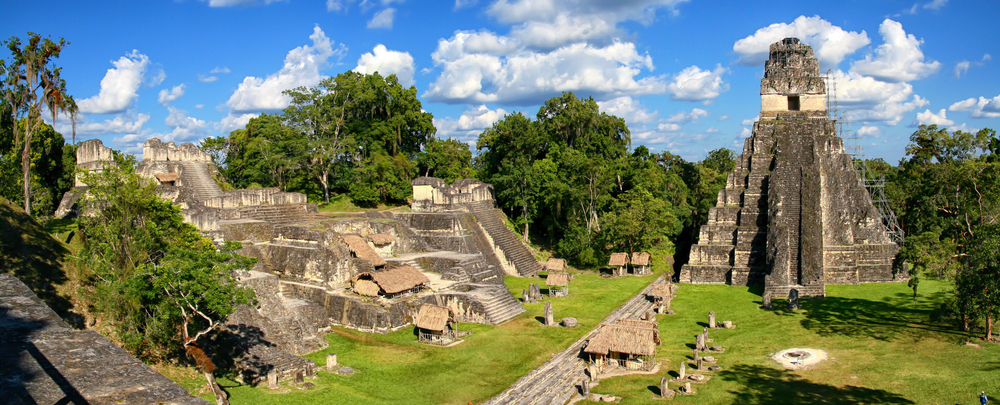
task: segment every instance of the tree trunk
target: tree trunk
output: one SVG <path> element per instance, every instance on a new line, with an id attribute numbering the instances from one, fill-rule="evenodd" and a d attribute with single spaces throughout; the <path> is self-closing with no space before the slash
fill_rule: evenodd
<path id="1" fill-rule="evenodd" d="M 320 178 L 321 183 L 323 187 L 324 193 L 324 199 L 325 203 L 329 204 L 330 200 L 329 199 L 329 181 L 328 179 L 329 175 L 328 171 L 324 170 Z"/>
<path id="2" fill-rule="evenodd" d="M 527 207 L 525 204 L 523 207 L 522 205 L 522 210 L 524 222 L 524 230 L 523 234 L 525 244 L 529 243 L 529 229 L 528 214 Z"/>
<path id="3" fill-rule="evenodd" d="M 31 132 L 28 127 L 29 123 L 25 121 L 25 126 L 24 147 L 22 156 L 22 160 L 24 200 L 24 207 L 26 214 L 31 215 L 31 206 L 30 201 L 31 193 L 30 170 L 30 150 Z"/>
<path id="4" fill-rule="evenodd" d="M 993 320 L 991 314 L 987 313 L 986 318 L 986 341 L 988 342 L 992 341 Z"/>
<path id="5" fill-rule="evenodd" d="M 215 396 L 217 405 L 229 405 L 227 398 L 227 394 L 221 389 L 217 383 L 213 373 L 204 373 L 206 379 Z"/>

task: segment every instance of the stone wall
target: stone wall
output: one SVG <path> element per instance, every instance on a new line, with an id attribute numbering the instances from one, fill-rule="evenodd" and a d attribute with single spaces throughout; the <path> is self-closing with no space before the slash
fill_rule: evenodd
<path id="1" fill-rule="evenodd" d="M 0 274 L 0 377 L 0 391 L 6 404 L 53 404 L 58 403 L 95 404 L 146 404 L 209 405 L 207 401 L 192 396 L 180 386 L 150 368 L 94 331 L 72 329 L 50 308 L 43 303 L 27 286 L 10 274 Z"/>
<path id="2" fill-rule="evenodd" d="M 212 162 L 211 156 L 201 150 L 192 143 L 184 143 L 178 146 L 172 142 L 164 143 L 157 138 L 150 138 L 143 144 L 143 153 L 142 160 L 151 162 L 156 161 L 181 161 L 204 162 L 208 163 Z"/>

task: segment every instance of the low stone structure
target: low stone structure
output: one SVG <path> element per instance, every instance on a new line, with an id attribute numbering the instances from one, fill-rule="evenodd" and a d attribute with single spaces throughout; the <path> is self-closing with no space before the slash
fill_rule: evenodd
<path id="1" fill-rule="evenodd" d="M 764 285 L 766 290 L 784 297 L 792 287 L 804 297 L 825 295 L 825 284 L 849 284 L 901 281 L 907 276 L 893 273 L 893 260 L 899 248 L 890 235 L 843 146 L 835 121 L 828 118 L 826 103 L 826 86 L 812 48 L 791 37 L 772 44 L 761 84 L 761 114 L 723 190 L 719 192 L 717 206 L 710 208 L 707 225 L 702 226 L 698 243 L 691 248 L 689 263 L 682 267 L 679 278 L 682 283 L 710 283 L 740 285 Z"/>
<path id="2" fill-rule="evenodd" d="M 0 391 L 6 404 L 43 404 L 68 403 L 102 405 L 155 403 L 185 405 L 209 405 L 207 401 L 192 396 L 183 388 L 150 368 L 94 331 L 73 329 L 45 304 L 22 282 L 11 274 L 0 274 L 0 377 Z"/>

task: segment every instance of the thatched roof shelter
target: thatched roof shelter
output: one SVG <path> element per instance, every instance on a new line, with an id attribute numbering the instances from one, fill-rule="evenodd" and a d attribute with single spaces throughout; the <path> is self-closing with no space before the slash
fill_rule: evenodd
<path id="1" fill-rule="evenodd" d="M 637 319 L 632 319 L 622 318 L 624 319 L 619 319 L 615 322 L 620 325 L 640 327 L 649 329 L 658 330 L 658 322 L 654 321 L 650 321 Z"/>
<path id="2" fill-rule="evenodd" d="M 605 324 L 589 342 L 583 352 L 594 354 L 607 355 L 612 352 L 641 356 L 654 355 L 658 339 L 655 330 L 649 328 L 617 324 Z"/>
<path id="3" fill-rule="evenodd" d="M 390 234 L 370 234 L 366 236 L 368 240 L 377 246 L 381 246 L 390 244 L 395 241 L 395 237 Z"/>
<path id="4" fill-rule="evenodd" d="M 179 175 L 176 173 L 161 173 L 159 174 L 155 174 L 156 179 L 162 183 L 173 182 L 179 179 Z"/>
<path id="5" fill-rule="evenodd" d="M 609 261 L 608 266 L 613 267 L 621 267 L 629 264 L 629 257 L 627 253 L 612 253 Z"/>
<path id="6" fill-rule="evenodd" d="M 369 261 L 371 265 L 377 267 L 386 265 L 385 260 L 380 257 L 377 252 L 368 245 L 359 235 L 347 234 L 340 235 L 344 241 L 349 247 L 352 252 L 359 258 Z"/>
<path id="7" fill-rule="evenodd" d="M 565 259 L 549 258 L 545 265 L 545 269 L 550 272 L 556 272 L 565 271 L 567 267 Z"/>
<path id="8" fill-rule="evenodd" d="M 430 281 L 424 274 L 414 267 L 409 265 L 401 266 L 386 270 L 363 273 L 368 275 L 377 283 L 381 290 L 388 294 L 395 294 L 412 288 Z"/>
<path id="9" fill-rule="evenodd" d="M 447 307 L 430 304 L 423 304 L 420 308 L 414 323 L 417 328 L 435 331 L 444 331 L 450 318 L 450 311 Z"/>
<path id="10" fill-rule="evenodd" d="M 568 286 L 571 279 L 570 273 L 560 272 L 550 272 L 546 279 L 546 285 L 549 286 L 563 287 Z"/>
<path id="11" fill-rule="evenodd" d="M 631 259 L 631 265 L 646 266 L 650 265 L 651 259 L 651 254 L 648 252 L 633 252 Z"/>
<path id="12" fill-rule="evenodd" d="M 373 297 L 377 296 L 380 289 L 378 285 L 374 282 L 370 280 L 360 279 L 356 281 L 355 280 L 353 289 L 355 293 L 365 296 Z"/>
<path id="13" fill-rule="evenodd" d="M 662 283 L 664 284 L 653 284 L 650 289 L 648 293 L 649 296 L 656 298 L 671 297 L 671 288 L 670 284 Z"/>

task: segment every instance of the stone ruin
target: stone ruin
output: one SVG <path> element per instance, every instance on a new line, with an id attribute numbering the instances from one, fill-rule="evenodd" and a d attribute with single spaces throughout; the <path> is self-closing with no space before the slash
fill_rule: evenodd
<path id="1" fill-rule="evenodd" d="M 184 388 L 150 368 L 95 331 L 73 329 L 42 301 L 22 282 L 11 274 L 0 274 L 0 377 L 0 390 L 5 404 L 146 404 L 209 405 L 207 401 L 190 395 Z"/>
<path id="2" fill-rule="evenodd" d="M 222 191 L 214 179 L 219 174 L 210 157 L 192 144 L 175 145 L 154 139 L 146 141 L 137 173 L 157 182 L 160 195 L 181 207 L 185 221 L 194 225 L 215 242 L 242 241 L 242 255 L 259 258 L 255 268 L 237 279 L 256 290 L 257 307 L 239 307 L 226 323 L 241 350 L 237 357 L 245 381 L 252 384 L 271 378 L 290 378 L 300 372 L 312 376 L 315 363 L 297 356 L 327 347 L 322 334 L 333 324 L 367 332 L 383 333 L 409 326 L 423 303 L 449 307 L 458 322 L 500 324 L 525 311 L 502 282 L 505 275 L 532 276 L 542 269 L 524 244 L 505 226 L 502 212 L 495 207 L 492 186 L 469 178 L 449 185 L 440 179 L 424 177 L 413 180 L 414 199 L 410 212 L 371 212 L 346 215 L 324 215 L 300 193 L 288 193 L 274 188 Z M 431 282 L 404 294 L 366 296 L 355 292 L 352 285 L 360 275 L 408 265 L 419 269 Z M 84 142 L 77 155 L 82 168 L 101 169 L 112 154 L 98 139 Z M 65 195 L 60 211 L 72 213 L 77 200 L 87 190 L 84 184 Z"/>
<path id="3" fill-rule="evenodd" d="M 828 118 L 825 82 L 811 48 L 793 37 L 770 45 L 770 55 L 761 84 L 761 113 L 732 173 L 728 175 L 726 188 L 719 192 L 717 206 L 710 208 L 708 223 L 701 227 L 699 242 L 691 248 L 689 263 L 681 268 L 679 282 L 742 285 L 764 285 L 766 294 L 784 298 L 793 287 L 804 297 L 825 296 L 825 284 L 850 284 L 899 281 L 906 276 L 893 274 L 893 260 L 900 247 L 890 238 L 879 211 L 874 205 L 837 133 L 836 121 Z"/>

